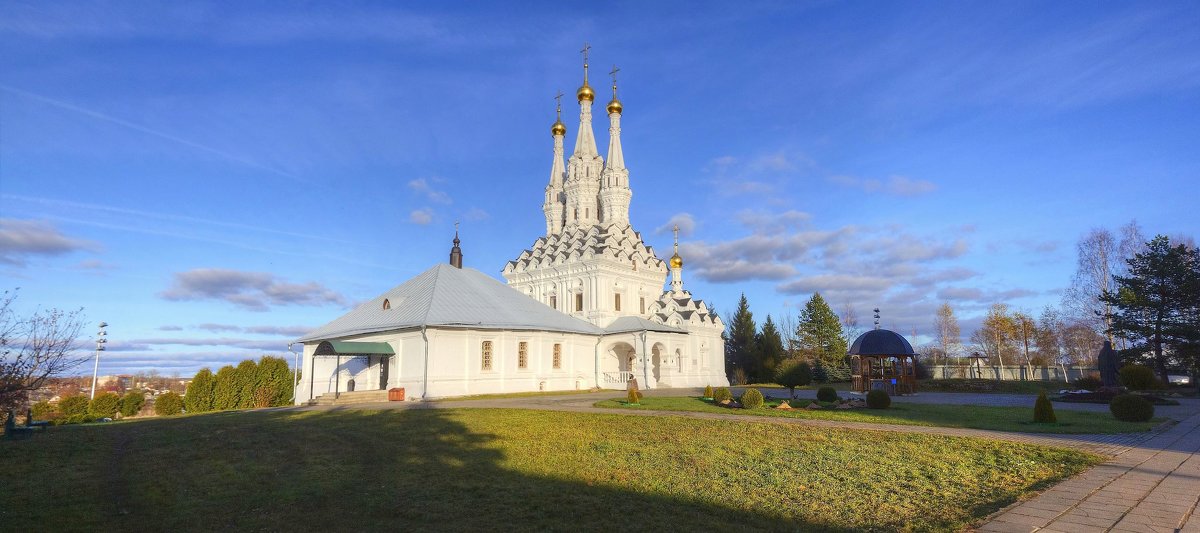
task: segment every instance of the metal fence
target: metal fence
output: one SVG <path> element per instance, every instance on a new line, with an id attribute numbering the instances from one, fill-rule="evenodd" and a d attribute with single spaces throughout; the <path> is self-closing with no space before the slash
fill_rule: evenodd
<path id="1" fill-rule="evenodd" d="M 948 365 L 932 365 L 928 366 L 932 379 L 950 379 L 959 378 L 972 379 L 1052 381 L 1069 382 L 1091 373 L 1098 373 L 1098 368 L 1091 366 L 1060 366 L 1056 367 L 1034 366 Z"/>

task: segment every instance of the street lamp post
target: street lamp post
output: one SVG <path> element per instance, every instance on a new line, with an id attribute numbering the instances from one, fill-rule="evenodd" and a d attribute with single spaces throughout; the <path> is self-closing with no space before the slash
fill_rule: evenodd
<path id="1" fill-rule="evenodd" d="M 96 339 L 95 355 L 95 359 L 92 384 L 91 389 L 91 398 L 94 399 L 97 385 L 98 373 L 98 367 L 100 352 L 105 350 L 105 345 L 107 342 L 107 333 L 105 329 L 108 325 L 107 323 L 102 321 L 98 326 L 99 328 Z"/>

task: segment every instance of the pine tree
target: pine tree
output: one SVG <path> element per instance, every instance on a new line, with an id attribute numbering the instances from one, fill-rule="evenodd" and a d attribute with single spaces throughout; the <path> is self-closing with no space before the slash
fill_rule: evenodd
<path id="1" fill-rule="evenodd" d="M 1107 333 L 1130 339 L 1134 344 L 1125 352 L 1132 355 L 1149 357 L 1161 379 L 1167 381 L 1168 361 L 1164 346 L 1175 348 L 1177 358 L 1192 358 L 1192 366 L 1200 366 L 1195 348 L 1200 342 L 1200 249 L 1183 245 L 1172 246 L 1168 237 L 1159 235 L 1148 243 L 1145 250 L 1128 261 L 1128 276 L 1114 276 L 1116 291 L 1104 293 L 1099 299 L 1113 310 L 1105 318 L 1112 324 Z"/>
<path id="2" fill-rule="evenodd" d="M 213 407 L 215 379 L 210 369 L 204 367 L 193 377 L 192 381 L 188 384 L 184 398 L 186 410 L 190 413 L 198 413 L 212 411 Z"/>
<path id="3" fill-rule="evenodd" d="M 785 356 L 782 337 L 769 314 L 756 340 L 756 366 L 758 373 L 755 377 L 758 382 L 768 383 L 772 381 L 779 366 Z"/>
<path id="4" fill-rule="evenodd" d="M 847 350 L 847 346 L 839 319 L 819 293 L 814 293 L 800 315 L 796 334 L 802 355 L 821 362 L 828 366 L 838 366 L 843 364 Z"/>
<path id="5" fill-rule="evenodd" d="M 727 375 L 733 376 L 737 369 L 741 369 L 747 376 L 754 376 L 755 340 L 757 328 L 751 312 L 748 307 L 748 302 L 744 292 L 740 298 L 737 310 L 728 327 L 728 337 L 726 343 L 726 367 Z"/>

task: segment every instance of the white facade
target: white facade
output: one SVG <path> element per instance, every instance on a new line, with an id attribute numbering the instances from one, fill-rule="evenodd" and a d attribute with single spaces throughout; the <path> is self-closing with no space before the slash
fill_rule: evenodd
<path id="1" fill-rule="evenodd" d="M 682 287 L 682 260 L 676 252 L 669 262 L 659 259 L 628 222 L 632 193 L 620 141 L 622 107 L 613 84 L 613 99 L 606 107 L 610 124 L 607 161 L 598 154 L 591 123 L 592 89 L 587 85 L 586 62 L 584 86 L 579 89 L 580 125 L 573 154 L 563 163 L 566 128 L 558 118 L 552 127 L 553 159 L 542 210 L 546 220 L 546 234 L 502 269 L 508 285 L 462 265 L 456 236 L 452 265 L 438 265 L 300 339 L 304 343 L 302 379 L 297 396 L 298 404 L 327 393 L 404 387 L 409 399 L 513 392 L 625 388 L 628 378 L 636 378 L 642 388 L 728 386 L 724 370 L 723 323 Z M 354 355 L 315 355 L 321 342 L 386 343 L 392 354 Z M 672 278 L 670 289 L 663 291 L 669 266 Z"/>

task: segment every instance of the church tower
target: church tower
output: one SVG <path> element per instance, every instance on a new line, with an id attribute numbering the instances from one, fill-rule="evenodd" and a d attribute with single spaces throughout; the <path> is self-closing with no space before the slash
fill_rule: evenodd
<path id="1" fill-rule="evenodd" d="M 625 225 L 629 223 L 629 208 L 632 194 L 629 184 L 628 171 L 625 167 L 620 137 L 620 123 L 623 107 L 617 96 L 616 74 L 619 70 L 615 66 L 610 73 L 613 78 L 613 96 L 606 108 L 610 119 L 608 156 L 606 166 L 601 175 L 600 195 L 601 223 Z"/>
<path id="2" fill-rule="evenodd" d="M 567 227 L 590 226 L 599 223 L 598 198 L 600 183 L 600 176 L 604 163 L 598 152 L 593 131 L 591 109 L 595 95 L 588 83 L 588 53 L 590 46 L 586 45 L 582 51 L 584 58 L 584 84 L 577 90 L 577 96 L 580 106 L 580 123 L 574 151 L 568 162 L 567 181 L 565 185 L 565 218 Z"/>
<path id="3" fill-rule="evenodd" d="M 561 119 L 561 93 L 555 97 L 558 102 L 556 106 L 556 120 L 551 129 L 553 140 L 553 159 L 549 182 L 545 190 L 545 197 L 543 208 L 546 220 L 546 235 L 561 233 L 564 225 L 565 203 L 564 180 L 566 173 L 563 161 L 564 155 L 564 140 L 566 128 Z"/>

